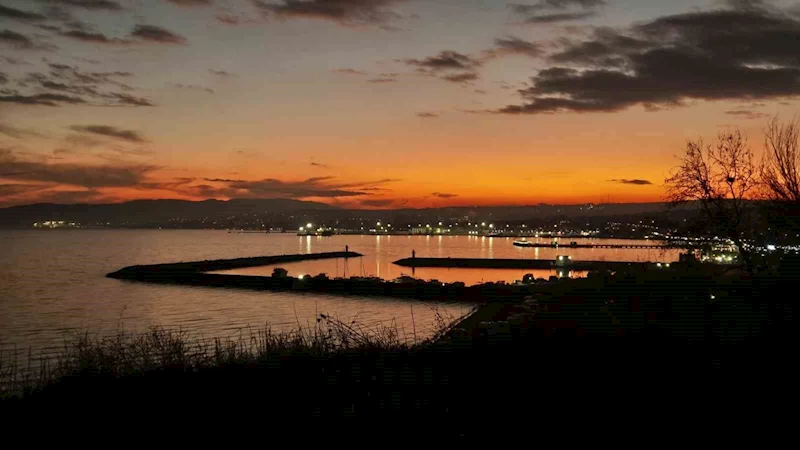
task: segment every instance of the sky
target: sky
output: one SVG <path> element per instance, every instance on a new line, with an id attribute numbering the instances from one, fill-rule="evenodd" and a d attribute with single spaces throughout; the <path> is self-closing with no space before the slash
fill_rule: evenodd
<path id="1" fill-rule="evenodd" d="M 135 199 L 292 198 L 363 209 L 552 203 L 653 202 L 664 200 L 664 182 L 688 139 L 711 138 L 728 127 L 742 128 L 758 153 L 766 120 L 776 115 L 788 119 L 800 112 L 800 2 L 744 0 L 519 0 L 512 2 L 489 0 L 0 0 L 0 207 L 36 203 L 108 203 Z"/>

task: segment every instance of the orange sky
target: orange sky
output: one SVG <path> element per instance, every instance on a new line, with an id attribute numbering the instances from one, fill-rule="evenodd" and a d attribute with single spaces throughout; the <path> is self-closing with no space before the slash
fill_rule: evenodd
<path id="1" fill-rule="evenodd" d="M 525 2 L 526 8 L 491 2 L 392 0 L 350 3 L 340 9 L 325 9 L 330 0 L 310 0 L 302 12 L 279 0 L 270 8 L 258 8 L 248 0 L 186 8 L 169 3 L 110 1 L 103 7 L 61 6 L 72 21 L 53 15 L 38 2 L 7 0 L 3 4 L 17 12 L 0 14 L 0 207 L 37 202 L 104 202 L 143 198 L 177 198 L 288 197 L 358 208 L 421 207 L 460 205 L 661 201 L 664 192 L 662 184 L 687 138 L 712 138 L 722 126 L 737 126 L 747 132 L 755 149 L 761 146 L 760 131 L 769 115 L 794 116 L 800 83 L 774 78 L 791 69 L 798 78 L 796 51 L 744 55 L 729 62 L 742 78 L 706 78 L 703 61 L 681 66 L 687 55 L 666 53 L 670 38 L 679 40 L 709 61 L 717 61 L 716 48 L 696 36 L 698 29 L 713 35 L 712 20 L 744 20 L 738 29 L 757 49 L 771 35 L 770 50 L 796 44 L 800 24 L 790 2 L 765 2 L 755 9 L 744 9 L 735 2 L 689 1 Z M 748 28 L 752 17 L 765 19 L 767 29 Z M 639 42 L 638 47 L 625 47 L 622 36 Z M 524 108 L 525 114 L 508 114 L 512 108 Z"/>

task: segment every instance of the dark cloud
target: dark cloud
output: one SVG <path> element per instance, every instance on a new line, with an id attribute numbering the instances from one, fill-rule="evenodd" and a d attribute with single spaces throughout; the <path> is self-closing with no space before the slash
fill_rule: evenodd
<path id="1" fill-rule="evenodd" d="M 229 187 L 239 190 L 245 191 L 252 195 L 259 197 L 273 197 L 302 198 L 319 197 L 326 198 L 359 196 L 368 194 L 359 191 L 343 189 L 334 185 L 327 185 L 324 181 L 329 181 L 331 177 L 316 177 L 303 181 L 295 182 L 272 179 L 266 179 L 258 181 L 244 181 L 229 183 Z"/>
<path id="2" fill-rule="evenodd" d="M 430 194 L 435 197 L 440 198 L 446 199 L 455 197 L 459 196 L 457 194 L 443 193 L 437 192 Z"/>
<path id="3" fill-rule="evenodd" d="M 406 59 L 401 61 L 407 64 L 418 67 L 421 70 L 435 72 L 451 70 L 471 70 L 480 65 L 480 61 L 475 60 L 469 56 L 455 51 L 441 51 L 438 55 L 429 57 L 422 59 Z"/>
<path id="4" fill-rule="evenodd" d="M 606 4 L 606 0 L 540 0 L 534 4 L 511 4 L 509 5 L 515 13 L 526 14 L 542 11 L 553 10 L 562 10 L 574 7 L 585 9 L 590 9 L 604 6 Z"/>
<path id="5" fill-rule="evenodd" d="M 0 178 L 23 181 L 55 183 L 89 188 L 106 187 L 123 187 L 140 185 L 144 180 L 146 175 L 157 168 L 153 166 L 141 165 L 118 166 L 114 165 L 53 164 L 21 160 L 7 152 L 0 154 Z"/>
<path id="6" fill-rule="evenodd" d="M 107 98 L 113 99 L 117 105 L 122 106 L 142 106 L 151 107 L 156 105 L 146 98 L 136 97 L 131 95 L 120 93 L 107 93 Z"/>
<path id="7" fill-rule="evenodd" d="M 32 49 L 36 47 L 35 43 L 32 39 L 25 35 L 7 29 L 0 31 L 0 43 L 4 43 L 14 48 L 21 49 Z"/>
<path id="8" fill-rule="evenodd" d="M 386 27 L 389 22 L 402 18 L 399 14 L 390 9 L 391 5 L 405 2 L 407 0 L 250 0 L 266 17 L 321 19 L 331 21 L 347 26 L 381 25 Z"/>
<path id="9" fill-rule="evenodd" d="M 228 197 L 282 198 L 337 198 L 365 196 L 371 195 L 370 191 L 382 190 L 381 185 L 395 181 L 394 179 L 387 179 L 365 182 L 341 183 L 335 182 L 335 178 L 330 176 L 314 177 L 301 181 L 286 181 L 275 179 L 268 179 L 253 181 L 216 178 L 206 178 L 204 181 L 224 184 L 224 187 L 214 187 Z"/>
<path id="10" fill-rule="evenodd" d="M 11 65 L 30 65 L 26 61 L 19 59 L 0 55 L 0 61 L 4 61 L 8 64 Z"/>
<path id="11" fill-rule="evenodd" d="M 105 44 L 110 44 L 125 45 L 130 43 L 129 41 L 122 39 L 114 38 L 110 38 L 104 34 L 99 32 L 91 32 L 80 30 L 71 30 L 69 31 L 61 32 L 60 35 L 66 37 L 85 42 Z"/>
<path id="12" fill-rule="evenodd" d="M 335 73 L 353 75 L 358 75 L 362 76 L 367 75 L 367 73 L 362 71 L 350 68 L 343 68 L 341 69 L 336 69 L 332 71 Z"/>
<path id="13" fill-rule="evenodd" d="M 86 126 L 75 126 L 69 127 L 74 131 L 98 135 L 135 143 L 144 143 L 148 141 L 139 133 L 135 131 L 118 128 L 113 126 L 101 125 L 88 125 Z"/>
<path id="14" fill-rule="evenodd" d="M 581 20 L 597 15 L 598 9 L 607 3 L 603 0 L 541 0 L 537 3 L 532 5 L 513 4 L 509 5 L 514 14 L 521 18 L 521 23 L 534 24 L 543 24 L 574 21 Z"/>
<path id="15" fill-rule="evenodd" d="M 570 43 L 549 58 L 559 65 L 542 70 L 532 78 L 531 86 L 519 90 L 525 103 L 504 107 L 500 113 L 549 113 L 561 111 L 590 112 L 607 112 L 623 110 L 636 105 L 651 109 L 680 106 L 689 100 L 753 100 L 776 99 L 800 95 L 800 52 L 796 51 L 800 38 L 800 22 L 788 16 L 755 9 L 727 9 L 665 16 L 624 30 L 597 29 L 588 40 Z"/>
<path id="16" fill-rule="evenodd" d="M 100 106 L 154 106 L 148 99 L 137 97 L 127 93 L 113 91 L 112 89 L 120 89 L 124 91 L 131 91 L 135 89 L 118 81 L 117 78 L 128 78 L 134 76 L 129 72 L 85 72 L 69 65 L 49 62 L 47 67 L 51 70 L 47 73 L 34 72 L 26 74 L 23 78 L 17 80 L 17 84 L 30 92 L 24 93 L 16 91 L 3 93 L 6 98 L 0 101 L 27 104 L 35 104 L 53 106 L 70 103 L 75 104 L 83 103 Z M 40 93 L 41 90 L 51 91 L 46 93 Z"/>
<path id="17" fill-rule="evenodd" d="M 495 46 L 485 52 L 485 58 L 495 58 L 510 55 L 522 55 L 536 58 L 540 57 L 544 54 L 544 50 L 540 44 L 524 40 L 514 36 L 504 38 L 495 39 Z"/>
<path id="18" fill-rule="evenodd" d="M 7 74 L 3 72 L 0 72 L 0 84 L 7 84 L 9 80 L 9 78 Z"/>
<path id="19" fill-rule="evenodd" d="M 439 114 L 428 112 L 422 112 L 415 114 L 419 117 L 424 118 L 435 118 L 439 117 Z"/>
<path id="20" fill-rule="evenodd" d="M 202 179 L 208 182 L 223 183 L 240 183 L 247 182 L 244 180 L 230 179 L 214 178 L 204 178 Z"/>
<path id="21" fill-rule="evenodd" d="M 611 179 L 613 180 L 608 180 L 611 182 L 630 185 L 652 185 L 653 183 L 647 180 L 639 179 Z"/>
<path id="22" fill-rule="evenodd" d="M 183 37 L 161 27 L 149 25 L 140 25 L 135 25 L 135 27 L 131 34 L 133 37 L 152 42 L 172 44 L 186 44 L 187 40 Z"/>
<path id="23" fill-rule="evenodd" d="M 577 21 L 586 19 L 596 15 L 596 12 L 586 11 L 588 12 L 562 13 L 558 13 L 539 15 L 529 17 L 524 20 L 524 23 L 533 24 L 545 24 L 570 21 Z"/>
<path id="24" fill-rule="evenodd" d="M 233 77 L 238 76 L 234 74 L 223 70 L 219 70 L 209 69 L 209 72 L 215 75 L 223 77 Z"/>
<path id="25" fill-rule="evenodd" d="M 82 98 L 58 94 L 40 94 L 26 95 L 15 94 L 11 95 L 0 95 L 0 102 L 5 103 L 12 103 L 24 105 L 58 106 L 62 104 L 81 104 L 86 102 Z"/>
<path id="26" fill-rule="evenodd" d="M 170 85 L 176 88 L 192 90 L 198 90 L 206 92 L 212 94 L 216 93 L 213 89 L 206 87 L 195 85 L 189 85 L 178 83 L 174 83 Z"/>
<path id="27" fill-rule="evenodd" d="M 762 119 L 770 117 L 771 115 L 766 113 L 754 111 L 746 110 L 732 110 L 724 112 L 725 114 L 751 120 L 758 119 Z"/>
<path id="28" fill-rule="evenodd" d="M 473 72 L 466 72 L 464 73 L 460 73 L 442 76 L 442 79 L 450 82 L 459 83 L 466 83 L 477 80 L 479 77 L 477 73 Z"/>
<path id="29" fill-rule="evenodd" d="M 176 5 L 189 7 L 202 6 L 208 6 L 213 4 L 213 0 L 167 0 L 167 1 Z"/>
<path id="30" fill-rule="evenodd" d="M 310 165 L 314 167 L 324 168 L 326 169 L 331 167 L 329 165 L 315 162 L 311 162 Z"/>
<path id="31" fill-rule="evenodd" d="M 368 83 L 379 84 L 384 84 L 397 82 L 398 80 L 394 78 L 373 78 L 375 79 L 371 79 L 367 80 Z"/>
<path id="32" fill-rule="evenodd" d="M 122 10 L 123 8 L 121 4 L 112 0 L 37 0 L 41 3 L 45 3 L 53 5 L 75 7 L 90 10 L 102 10 L 113 11 Z"/>
<path id="33" fill-rule="evenodd" d="M 26 11 L 21 10 L 10 7 L 5 6 L 0 4 L 0 17 L 5 18 L 22 21 L 41 21 L 47 19 L 44 15 L 32 12 Z"/>
<path id="34" fill-rule="evenodd" d="M 522 23 L 535 24 L 542 24 L 582 20 L 596 15 L 598 9 L 607 3 L 603 0 L 541 0 L 535 4 L 530 5 L 524 4 L 511 4 L 510 7 L 514 13 L 522 18 Z"/>

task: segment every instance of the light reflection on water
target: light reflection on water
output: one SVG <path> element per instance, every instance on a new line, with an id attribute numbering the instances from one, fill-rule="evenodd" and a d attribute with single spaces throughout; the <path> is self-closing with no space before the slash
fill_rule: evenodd
<path id="1" fill-rule="evenodd" d="M 327 272 L 330 276 L 375 275 L 390 279 L 404 274 L 447 282 L 513 281 L 530 272 L 545 278 L 553 273 L 546 271 L 459 269 L 402 269 L 391 262 L 408 256 L 415 249 L 418 257 L 476 257 L 554 259 L 557 254 L 567 253 L 576 259 L 677 261 L 677 251 L 662 253 L 655 250 L 563 249 L 534 249 L 513 247 L 512 239 L 450 236 L 357 236 L 299 237 L 294 235 L 236 234 L 223 231 L 157 230 L 4 230 L 0 232 L 0 347 L 39 351 L 60 349 L 78 330 L 107 335 L 121 329 L 133 332 L 144 331 L 153 326 L 176 328 L 202 334 L 206 338 L 235 336 L 250 327 L 259 328 L 268 323 L 275 329 L 288 329 L 314 323 L 317 313 L 331 314 L 348 321 L 354 318 L 368 327 L 395 321 L 404 330 L 415 328 L 419 336 L 433 328 L 435 314 L 423 304 L 395 299 L 348 297 L 156 285 L 123 281 L 105 278 L 105 274 L 129 265 L 345 250 L 345 246 L 365 256 L 348 260 L 313 261 L 282 265 L 293 274 Z M 459 316 L 470 310 L 466 305 L 437 304 L 445 315 Z M 243 272 L 257 274 L 270 274 L 270 268 L 251 268 Z"/>

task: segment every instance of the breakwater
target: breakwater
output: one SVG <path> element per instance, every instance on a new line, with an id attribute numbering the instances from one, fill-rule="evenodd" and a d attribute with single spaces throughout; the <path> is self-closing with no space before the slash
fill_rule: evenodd
<path id="1" fill-rule="evenodd" d="M 107 275 L 108 278 L 125 279 L 135 279 L 145 281 L 145 279 L 167 277 L 175 275 L 237 269 L 311 260 L 315 260 L 359 257 L 363 255 L 353 252 L 329 252 L 324 253 L 285 255 L 212 260 L 146 265 L 129 266 Z"/>
<path id="2" fill-rule="evenodd" d="M 323 274 L 315 276 L 293 277 L 278 273 L 272 276 L 249 276 L 208 272 L 247 267 L 270 265 L 307 260 L 357 257 L 362 255 L 351 252 L 334 252 L 313 254 L 276 256 L 133 266 L 127 267 L 106 275 L 110 278 L 139 282 L 266 291 L 282 291 L 309 292 L 336 295 L 351 295 L 373 297 L 389 297 L 430 301 L 464 302 L 474 304 L 495 301 L 519 300 L 531 291 L 532 286 L 500 283 L 486 283 L 469 287 L 460 282 L 444 283 L 434 280 L 428 281 L 407 278 L 399 281 L 388 281 L 375 277 L 330 278 Z"/>
<path id="3" fill-rule="evenodd" d="M 513 269 L 532 269 L 551 270 L 560 269 L 582 271 L 605 270 L 617 271 L 634 268 L 659 268 L 659 263 L 597 261 L 572 261 L 563 265 L 557 265 L 555 261 L 547 260 L 517 259 L 490 259 L 468 258 L 406 258 L 394 262 L 394 264 L 405 267 L 470 268 Z"/>

